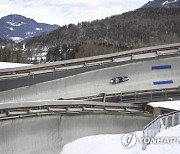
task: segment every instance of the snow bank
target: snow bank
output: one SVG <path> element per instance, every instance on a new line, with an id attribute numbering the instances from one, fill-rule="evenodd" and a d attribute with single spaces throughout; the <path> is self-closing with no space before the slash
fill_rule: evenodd
<path id="1" fill-rule="evenodd" d="M 63 151 L 60 154 L 99 154 L 132 154 L 139 153 L 137 152 L 141 149 L 141 145 L 139 144 L 129 149 L 124 148 L 124 147 L 121 142 L 121 139 L 123 134 L 117 134 L 115 135 L 101 135 L 85 137 L 77 140 L 68 144 L 63 147 Z M 140 132 L 136 132 L 136 133 L 140 134 L 138 133 L 143 134 Z"/>
<path id="2" fill-rule="evenodd" d="M 157 102 L 152 102 L 147 105 L 149 105 L 155 107 L 160 107 L 172 109 L 176 110 L 180 110 L 180 100 L 176 100 L 178 101 L 171 101 Z"/>
<path id="3" fill-rule="evenodd" d="M 64 146 L 62 151 L 60 154 L 109 154 L 150 154 L 154 153 L 161 154 L 168 154 L 172 153 L 175 154 L 179 154 L 180 146 L 180 144 L 175 143 L 167 144 L 169 143 L 163 144 L 151 144 L 147 146 L 146 150 L 142 150 L 142 146 L 143 145 L 138 142 L 133 147 L 128 149 L 123 146 L 121 140 L 123 134 L 118 134 L 114 135 L 101 135 L 85 137 L 72 142 Z M 176 137 L 174 136 L 179 137 L 180 135 L 180 125 L 164 130 L 156 135 L 158 137 Z M 142 137 L 142 131 L 138 132 L 135 132 L 137 137 Z"/>
<path id="4" fill-rule="evenodd" d="M 32 64 L 28 64 L 16 63 L 2 62 L 0 62 L 0 69 L 11 68 L 17 67 L 21 67 L 30 65 Z"/>
<path id="5" fill-rule="evenodd" d="M 139 153 L 144 154 L 153 154 L 151 153 L 156 154 L 179 154 L 180 148 L 180 143 L 173 143 L 169 144 L 167 143 L 165 144 L 152 144 L 148 145 L 145 151 L 140 150 L 142 151 Z M 156 137 L 180 137 L 180 125 L 177 125 L 177 126 L 169 128 L 170 129 L 166 129 L 156 135 Z"/>

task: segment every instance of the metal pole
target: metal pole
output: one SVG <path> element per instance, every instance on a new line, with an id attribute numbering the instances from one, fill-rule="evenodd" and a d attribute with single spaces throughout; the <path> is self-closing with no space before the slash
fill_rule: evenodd
<path id="1" fill-rule="evenodd" d="M 145 135 L 147 134 L 147 131 L 145 130 L 143 130 L 143 140 L 149 135 Z M 145 150 L 147 145 L 143 142 L 142 143 L 142 150 Z"/>
<path id="2" fill-rule="evenodd" d="M 168 116 L 165 116 L 165 129 L 168 128 Z"/>
<path id="3" fill-rule="evenodd" d="M 106 93 L 104 93 L 103 96 L 103 102 L 107 101 L 106 100 Z"/>
<path id="4" fill-rule="evenodd" d="M 174 126 L 175 122 L 174 124 L 175 118 L 175 114 L 173 114 L 172 117 L 172 126 Z"/>
<path id="5" fill-rule="evenodd" d="M 122 104 L 122 92 L 120 95 L 120 101 Z"/>
<path id="6" fill-rule="evenodd" d="M 178 112 L 178 124 L 180 124 L 180 112 Z"/>
<path id="7" fill-rule="evenodd" d="M 150 99 L 152 102 L 152 92 L 150 92 Z"/>
<path id="8" fill-rule="evenodd" d="M 159 124 L 159 118 L 156 122 L 156 129 L 155 134 L 159 133 L 158 132 Z"/>

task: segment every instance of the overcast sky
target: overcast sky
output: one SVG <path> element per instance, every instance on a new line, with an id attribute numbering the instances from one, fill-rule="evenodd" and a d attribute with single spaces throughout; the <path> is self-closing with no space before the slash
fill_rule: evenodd
<path id="1" fill-rule="evenodd" d="M 35 20 L 38 22 L 46 23 L 51 24 L 57 24 L 61 26 L 73 23 L 77 24 L 78 22 L 87 21 L 91 21 L 96 19 L 100 19 L 132 10 L 134 10 L 140 7 L 149 1 L 150 0 L 0 0 L 0 18 L 7 15 L 12 14 L 19 14 Z"/>

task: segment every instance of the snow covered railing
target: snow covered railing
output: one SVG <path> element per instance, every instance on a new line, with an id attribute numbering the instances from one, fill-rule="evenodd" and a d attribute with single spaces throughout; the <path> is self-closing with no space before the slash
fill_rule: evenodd
<path id="1" fill-rule="evenodd" d="M 144 140 L 146 138 L 154 138 L 157 133 L 164 129 L 166 129 L 170 127 L 176 126 L 176 125 L 180 124 L 180 110 L 178 111 L 170 112 L 170 113 L 158 116 L 157 118 L 152 121 L 147 125 L 143 128 L 143 136 Z M 143 142 L 142 149 L 145 150 L 148 144 L 148 143 Z"/>

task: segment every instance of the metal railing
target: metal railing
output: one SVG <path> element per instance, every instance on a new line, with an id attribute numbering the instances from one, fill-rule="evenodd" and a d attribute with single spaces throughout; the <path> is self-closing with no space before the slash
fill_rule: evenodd
<path id="1" fill-rule="evenodd" d="M 0 120 L 4 120 L 8 119 L 19 118 L 34 116 L 44 115 L 65 114 L 83 114 L 89 113 L 93 114 L 100 113 L 104 113 L 125 114 L 129 114 L 150 115 L 149 113 L 145 112 L 142 106 L 142 105 L 135 104 L 133 105 L 129 104 L 109 103 L 105 102 L 85 101 L 80 101 L 60 100 L 53 100 L 51 101 L 45 101 L 27 102 L 23 102 L 17 103 L 19 102 L 5 103 L 0 103 Z"/>
<path id="2" fill-rule="evenodd" d="M 147 125 L 144 127 L 143 132 L 143 139 L 148 138 L 152 138 L 150 139 L 154 138 L 157 133 L 164 129 L 166 129 L 170 127 L 176 126 L 176 125 L 180 124 L 180 110 L 178 111 L 170 112 L 170 113 L 158 116 L 157 118 L 152 121 Z M 142 145 L 142 149 L 145 150 L 148 144 L 143 142 Z"/>
<path id="3" fill-rule="evenodd" d="M 82 100 L 97 101 L 110 102 L 127 103 L 145 103 L 163 101 L 176 100 L 180 100 L 180 86 L 172 88 L 157 89 L 143 90 L 136 91 L 132 91 L 112 93 L 107 93 L 103 92 L 96 95 L 94 95 L 83 97 L 79 97 L 67 99 L 70 100 Z"/>
<path id="4" fill-rule="evenodd" d="M 149 53 L 155 53 L 154 57 L 158 56 L 175 54 L 179 54 L 179 51 L 180 43 L 174 43 L 176 44 L 172 44 L 157 46 L 149 47 L 137 49 L 125 51 L 120 52 L 116 53 L 109 54 L 96 56 L 83 58 L 69 60 L 63 61 L 58 61 L 56 62 L 43 64 L 26 66 L 17 68 L 12 68 L 4 69 L 0 70 L 0 76 L 4 76 L 8 75 L 26 73 L 40 71 L 48 70 L 51 69 L 62 68 L 64 67 L 85 64 L 91 64 L 96 62 L 100 63 L 109 62 L 116 60 L 120 61 L 126 57 L 130 57 L 130 59 L 138 59 L 144 57 L 144 58 L 148 56 L 146 55 Z M 148 55 L 151 57 L 152 57 L 152 55 Z"/>

